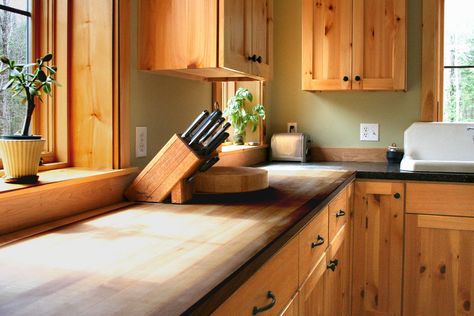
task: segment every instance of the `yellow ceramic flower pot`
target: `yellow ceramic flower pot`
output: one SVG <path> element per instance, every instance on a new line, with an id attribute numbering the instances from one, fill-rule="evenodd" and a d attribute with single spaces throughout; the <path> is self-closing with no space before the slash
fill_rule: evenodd
<path id="1" fill-rule="evenodd" d="M 5 182 L 14 183 L 32 183 L 36 182 L 38 178 L 37 174 L 40 160 L 41 152 L 43 151 L 45 140 L 43 139 L 0 139 L 0 158 L 2 159 L 5 176 Z"/>

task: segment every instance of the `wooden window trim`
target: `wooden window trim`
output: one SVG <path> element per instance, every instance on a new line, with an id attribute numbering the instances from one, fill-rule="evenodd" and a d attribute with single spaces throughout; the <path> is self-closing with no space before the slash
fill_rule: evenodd
<path id="1" fill-rule="evenodd" d="M 443 120 L 443 66 L 444 16 L 444 0 L 422 0 L 422 62 L 421 99 L 420 119 L 427 122 Z"/>

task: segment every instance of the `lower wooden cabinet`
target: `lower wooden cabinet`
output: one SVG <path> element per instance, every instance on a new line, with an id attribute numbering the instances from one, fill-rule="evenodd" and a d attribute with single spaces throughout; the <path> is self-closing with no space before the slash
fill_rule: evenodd
<path id="1" fill-rule="evenodd" d="M 299 313 L 303 316 L 345 316 L 350 315 L 350 229 L 349 225 L 345 225 L 335 237 L 328 250 L 323 254 L 311 273 L 309 277 L 300 289 L 300 298 Z"/>
<path id="2" fill-rule="evenodd" d="M 357 316 L 369 315 L 390 316 L 396 316 L 401 315 L 403 247 L 404 183 L 379 181 L 359 181 L 355 184 L 353 231 L 353 239 L 352 294 L 352 315 Z"/>
<path id="3" fill-rule="evenodd" d="M 441 316 L 474 315 L 474 218 L 470 217 L 440 216 L 408 214 L 406 219 L 405 254 L 404 301 L 403 316 Z M 474 203 L 471 202 L 471 209 L 474 209 Z M 470 199 L 474 200 L 474 196 Z"/>
<path id="4" fill-rule="evenodd" d="M 284 310 L 281 315 L 282 316 L 298 316 L 299 314 L 299 293 L 297 293 L 293 298 L 291 301 Z"/>
<path id="5" fill-rule="evenodd" d="M 259 314 L 268 315 L 280 315 L 283 310 L 296 292 L 298 287 L 298 238 L 293 238 L 273 257 L 263 266 L 228 299 L 212 314 L 225 316 L 234 315 L 238 316 L 243 315 L 255 315 Z"/>

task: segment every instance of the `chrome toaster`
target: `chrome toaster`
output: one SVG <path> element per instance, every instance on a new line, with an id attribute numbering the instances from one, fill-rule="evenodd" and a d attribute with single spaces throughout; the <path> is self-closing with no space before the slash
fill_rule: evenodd
<path id="1" fill-rule="evenodd" d="M 309 158 L 309 151 L 311 142 L 307 134 L 301 133 L 277 133 L 272 136 L 271 141 L 271 161 L 295 161 L 306 162 Z"/>

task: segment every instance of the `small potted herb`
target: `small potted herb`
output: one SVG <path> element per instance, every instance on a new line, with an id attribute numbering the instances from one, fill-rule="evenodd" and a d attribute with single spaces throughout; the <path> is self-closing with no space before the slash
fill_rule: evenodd
<path id="1" fill-rule="evenodd" d="M 231 122 L 234 132 L 233 139 L 235 144 L 239 145 L 243 145 L 246 134 L 246 127 L 250 122 L 252 125 L 252 131 L 256 130 L 260 118 L 265 120 L 265 110 L 263 105 L 259 104 L 256 105 L 250 110 L 246 108 L 246 101 L 253 102 L 253 97 L 249 90 L 244 88 L 239 88 L 233 97 L 228 101 L 227 106 L 223 113 L 227 120 Z"/>
<path id="2" fill-rule="evenodd" d="M 0 136 L 0 158 L 2 159 L 5 175 L 5 182 L 14 183 L 33 183 L 37 182 L 38 177 L 37 175 L 41 152 L 43 151 L 45 141 L 41 136 L 35 135 L 30 135 L 30 126 L 33 113 L 38 100 L 42 103 L 41 94 L 51 95 L 53 85 L 58 83 L 53 79 L 56 72 L 56 67 L 47 65 L 53 58 L 53 54 L 48 54 L 43 57 L 37 59 L 35 63 L 27 64 L 19 64 L 5 56 L 0 57 L 2 65 L 0 73 L 8 72 L 8 81 L 1 90 L 8 90 L 12 92 L 12 98 L 20 98 L 22 103 L 27 107 L 27 109 L 21 133 L 14 135 L 4 135 Z"/>

